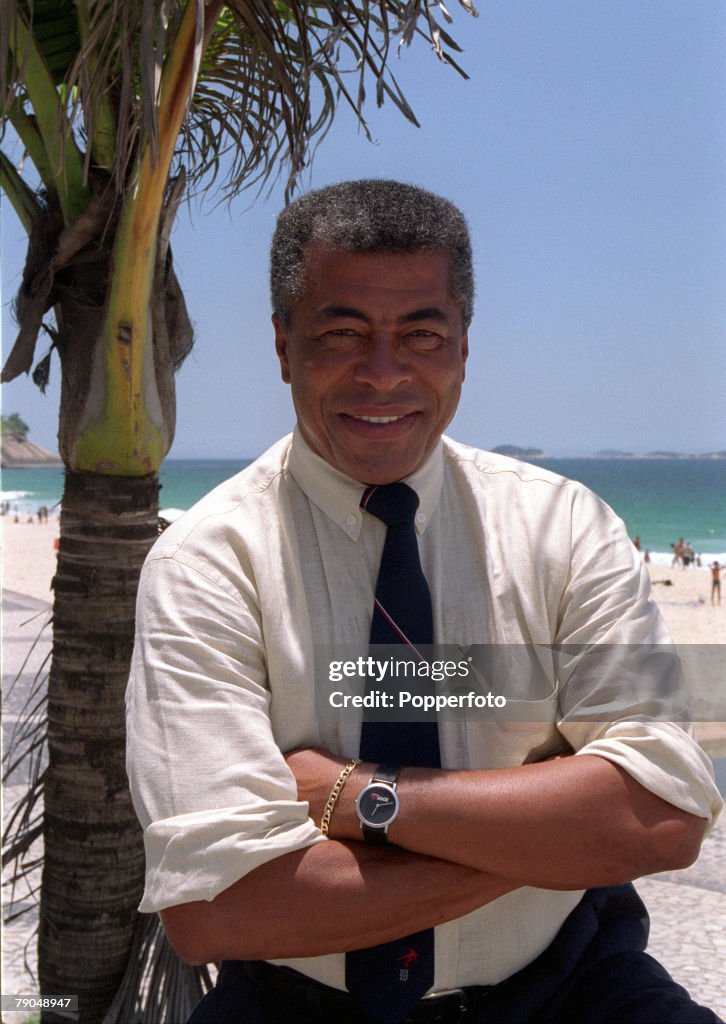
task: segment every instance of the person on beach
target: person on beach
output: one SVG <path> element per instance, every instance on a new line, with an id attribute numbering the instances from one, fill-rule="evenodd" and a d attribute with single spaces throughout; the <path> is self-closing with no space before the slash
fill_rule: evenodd
<path id="1" fill-rule="evenodd" d="M 684 544 L 683 538 L 681 538 L 675 543 L 670 543 L 674 553 L 671 565 L 674 567 L 677 565 L 682 563 Z"/>
<path id="2" fill-rule="evenodd" d="M 647 914 L 630 881 L 644 874 L 690 865 L 721 805 L 708 760 L 676 713 L 677 663 L 666 656 L 651 687 L 652 647 L 669 642 L 638 553 L 613 511 L 584 487 L 536 467 L 462 445 L 442 435 L 459 404 L 474 300 L 471 243 L 462 213 L 446 200 L 397 181 L 357 181 L 310 192 L 280 213 L 270 253 L 273 323 L 282 379 L 291 386 L 297 421 L 294 432 L 168 527 L 147 559 L 140 581 L 135 652 L 128 694 L 128 764 L 132 795 L 144 832 L 148 872 L 141 911 L 159 913 L 173 948 L 189 963 L 222 962 L 216 985 L 192 1013 L 191 1024 L 354 1024 L 461 1021 L 467 1024 L 715 1022 L 646 952 Z M 412 666 L 421 680 L 420 705 L 459 701 L 463 714 L 402 715 L 414 683 L 398 669 Z M 633 651 L 628 678 L 642 680 L 643 690 L 621 693 L 622 672 L 602 654 Z M 456 652 L 453 676 L 430 686 L 438 649 Z M 519 692 L 514 666 L 546 687 Z"/>
<path id="3" fill-rule="evenodd" d="M 716 560 L 710 566 L 712 578 L 711 593 L 711 603 L 712 605 L 716 603 L 721 604 L 721 564 Z"/>

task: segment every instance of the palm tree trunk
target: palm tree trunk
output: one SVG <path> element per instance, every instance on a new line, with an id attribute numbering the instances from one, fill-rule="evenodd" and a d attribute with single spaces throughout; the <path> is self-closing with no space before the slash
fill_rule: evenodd
<path id="1" fill-rule="evenodd" d="M 143 882 L 144 862 L 142 836 L 130 800 L 125 769 L 124 697 L 131 653 L 136 592 L 141 565 L 158 532 L 158 477 L 127 478 L 67 471 L 61 518 L 61 533 L 54 603 L 54 644 L 48 696 L 48 739 L 49 761 L 45 789 L 44 859 L 39 936 L 39 979 L 42 993 L 79 996 L 80 1024 L 98 1024 L 112 1000 L 126 969 Z M 59 1019 L 44 1014 L 43 1022 Z"/>

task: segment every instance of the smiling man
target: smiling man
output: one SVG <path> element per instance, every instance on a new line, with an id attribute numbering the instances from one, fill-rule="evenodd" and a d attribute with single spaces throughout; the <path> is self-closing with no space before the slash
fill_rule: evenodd
<path id="1" fill-rule="evenodd" d="M 403 479 L 417 470 L 437 445 L 458 404 L 468 350 L 467 332 L 460 301 L 453 292 L 448 255 L 441 251 L 345 253 L 319 242 L 307 246 L 304 293 L 289 312 L 273 316 L 283 379 L 291 385 L 299 429 L 307 445 L 327 463 L 357 481 L 383 484 Z"/>
<path id="2" fill-rule="evenodd" d="M 655 1024 L 716 1021 L 646 955 L 647 914 L 629 882 L 645 873 L 688 865 L 721 805 L 707 760 L 678 716 L 676 659 L 652 656 L 668 640 L 644 571 L 620 520 L 590 491 L 546 471 L 458 444 L 445 436 L 464 382 L 474 290 L 469 236 L 462 213 L 442 198 L 398 182 L 361 180 L 312 192 L 279 216 L 271 253 L 273 321 L 282 377 L 291 386 L 297 419 L 296 430 L 235 478 L 215 490 L 164 533 L 146 562 L 139 593 L 137 642 L 128 696 L 129 771 L 135 804 L 145 831 L 147 882 L 141 910 L 159 913 L 172 944 L 190 963 L 222 962 L 218 983 L 191 1016 L 194 1024 L 343 1024 L 463 1021 L 467 1024 Z M 515 680 L 508 651 L 544 668 L 550 689 L 526 694 L 515 718 L 484 713 L 409 721 L 398 715 L 363 717 L 364 703 L 396 704 L 397 685 L 382 699 L 363 691 L 320 712 L 326 665 L 365 664 L 369 646 L 396 643 L 428 670 L 427 644 L 452 645 L 466 671 L 470 652 L 494 652 L 498 700 Z M 462 699 L 437 681 L 425 699 Z M 628 650 L 627 670 L 603 655 Z"/>

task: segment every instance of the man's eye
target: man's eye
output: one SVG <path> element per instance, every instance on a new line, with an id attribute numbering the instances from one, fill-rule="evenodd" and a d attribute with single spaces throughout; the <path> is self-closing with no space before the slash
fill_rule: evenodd
<path id="1" fill-rule="evenodd" d="M 326 347 L 336 349 L 345 349 L 353 347 L 360 340 L 360 336 L 359 332 L 352 328 L 336 328 L 325 331 L 319 338 L 319 342 Z"/>
<path id="2" fill-rule="evenodd" d="M 442 336 L 435 332 L 422 329 L 418 329 L 407 333 L 406 338 L 408 345 L 418 351 L 425 351 L 432 350 L 439 347 L 443 341 Z"/>

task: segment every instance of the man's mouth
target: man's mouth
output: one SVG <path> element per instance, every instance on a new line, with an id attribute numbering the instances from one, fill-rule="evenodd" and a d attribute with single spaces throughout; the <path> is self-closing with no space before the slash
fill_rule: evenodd
<path id="1" fill-rule="evenodd" d="M 373 441 L 393 441 L 407 434 L 418 420 L 421 413 L 417 410 L 385 415 L 343 412 L 339 414 L 343 423 L 351 434 L 357 437 Z"/>
<path id="2" fill-rule="evenodd" d="M 353 419 L 365 422 L 379 424 L 386 424 L 398 421 L 405 418 L 406 414 L 394 416 L 362 416 L 349 414 Z"/>

